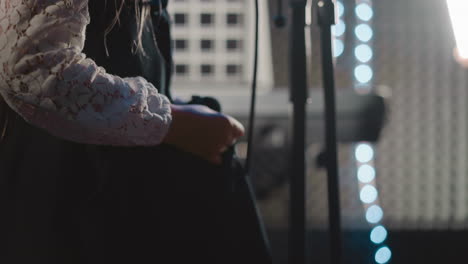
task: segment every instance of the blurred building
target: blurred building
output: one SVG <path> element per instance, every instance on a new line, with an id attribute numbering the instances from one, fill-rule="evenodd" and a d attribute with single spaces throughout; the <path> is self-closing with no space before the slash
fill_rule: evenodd
<path id="1" fill-rule="evenodd" d="M 251 81 L 252 77 L 254 46 L 254 2 L 249 0 L 173 0 L 169 6 L 169 11 L 172 15 L 174 47 L 175 73 L 174 85 L 176 88 L 203 89 L 228 89 L 234 87 L 238 89 L 246 88 Z M 264 1 L 260 1 L 260 38 L 259 43 L 260 49 L 258 73 L 258 87 L 271 90 L 273 83 L 273 76 L 271 58 L 270 32 L 268 23 L 267 6 Z"/>

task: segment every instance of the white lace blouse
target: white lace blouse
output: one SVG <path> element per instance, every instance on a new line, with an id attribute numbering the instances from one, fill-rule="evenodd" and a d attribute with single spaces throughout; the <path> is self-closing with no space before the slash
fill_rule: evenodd
<path id="1" fill-rule="evenodd" d="M 8 104 L 27 121 L 46 130 L 53 135 L 73 141 L 82 143 L 108 145 L 155 145 L 160 143 L 166 134 L 171 122 L 170 102 L 166 97 L 158 93 L 154 86 L 141 77 L 123 78 L 109 74 L 82 53 L 85 37 L 85 29 L 89 21 L 88 0 L 0 0 L 0 93 Z"/>

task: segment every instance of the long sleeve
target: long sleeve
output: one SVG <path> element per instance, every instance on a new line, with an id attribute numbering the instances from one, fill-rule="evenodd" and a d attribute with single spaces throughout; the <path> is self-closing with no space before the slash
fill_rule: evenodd
<path id="1" fill-rule="evenodd" d="M 85 29 L 89 23 L 88 0 L 1 0 L 0 5 L 0 92 L 7 103 L 27 121 L 46 130 L 55 136 L 82 143 L 110 145 L 155 145 L 160 143 L 166 134 L 171 122 L 170 102 L 166 97 L 158 93 L 156 88 L 141 77 L 123 78 L 111 75 L 82 53 L 85 37 Z"/>

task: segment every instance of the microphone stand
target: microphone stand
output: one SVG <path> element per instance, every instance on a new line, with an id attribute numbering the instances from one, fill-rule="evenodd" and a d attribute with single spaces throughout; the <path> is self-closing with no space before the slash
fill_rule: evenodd
<path id="1" fill-rule="evenodd" d="M 317 2 L 316 13 L 319 27 L 320 27 L 321 48 L 322 66 L 325 104 L 325 142 L 326 140 L 325 155 L 326 165 L 328 177 L 328 194 L 329 216 L 330 242 L 330 259 L 332 264 L 337 264 L 341 263 L 341 235 L 339 187 L 339 174 L 337 156 L 336 116 L 335 90 L 334 77 L 334 67 L 332 49 L 332 45 L 331 26 L 335 24 L 335 7 L 332 0 L 320 0 Z"/>
<path id="2" fill-rule="evenodd" d="M 306 251 L 307 243 L 306 238 L 305 189 L 306 185 L 305 176 L 305 147 L 306 143 L 305 139 L 306 123 L 307 83 L 306 51 L 305 42 L 305 12 L 307 0 L 290 0 L 291 14 L 289 62 L 290 66 L 290 99 L 293 105 L 293 121 L 292 166 L 292 173 L 290 181 L 290 214 L 289 247 L 289 264 L 307 264 L 307 255 Z M 341 263 L 341 234 L 337 153 L 335 94 L 334 93 L 334 78 L 332 48 L 331 27 L 335 22 L 334 15 L 334 5 L 332 0 L 318 0 L 317 5 L 317 13 L 318 23 L 321 28 L 321 39 L 323 78 L 325 101 L 325 111 L 326 163 L 328 178 L 329 219 L 331 237 L 330 244 L 331 264 L 337 264 Z"/>
<path id="3" fill-rule="evenodd" d="M 306 53 L 305 40 L 305 9 L 307 0 L 290 0 L 291 13 L 289 53 L 290 79 L 290 99 L 293 105 L 293 137 L 291 161 L 292 173 L 290 180 L 290 200 L 289 247 L 289 264 L 305 264 L 307 260 L 306 251 L 306 236 L 305 193 L 305 144 L 306 119 L 307 87 Z"/>

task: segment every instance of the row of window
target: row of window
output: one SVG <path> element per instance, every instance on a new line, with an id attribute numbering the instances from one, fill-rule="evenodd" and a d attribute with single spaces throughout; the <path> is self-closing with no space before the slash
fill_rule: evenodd
<path id="1" fill-rule="evenodd" d="M 225 47 L 227 51 L 240 51 L 242 48 L 242 41 L 240 40 L 233 39 L 229 39 L 225 41 Z M 215 48 L 215 40 L 211 39 L 201 39 L 199 42 L 199 46 L 201 51 L 213 51 Z M 189 40 L 185 39 L 175 39 L 173 45 L 176 51 L 183 51 L 188 49 L 189 47 Z"/>
<path id="2" fill-rule="evenodd" d="M 237 26 L 242 25 L 243 21 L 242 22 L 243 18 L 242 14 L 231 13 L 227 13 L 229 14 L 226 14 L 226 24 L 229 26 Z M 202 13 L 199 15 L 199 19 L 200 25 L 205 26 L 210 26 L 214 25 L 215 19 L 215 14 L 211 13 Z M 188 14 L 186 13 L 174 13 L 173 16 L 173 21 L 176 26 L 183 26 L 187 24 L 188 24 Z"/>
<path id="3" fill-rule="evenodd" d="M 242 69 L 241 65 L 235 64 L 227 64 L 224 69 L 225 73 L 229 76 L 239 75 L 240 74 Z M 211 64 L 202 64 L 200 65 L 199 66 L 199 71 L 202 76 L 209 76 L 214 74 L 215 72 L 215 65 Z M 190 71 L 190 65 L 184 64 L 176 64 L 175 67 L 175 73 L 180 76 L 187 75 Z"/>

